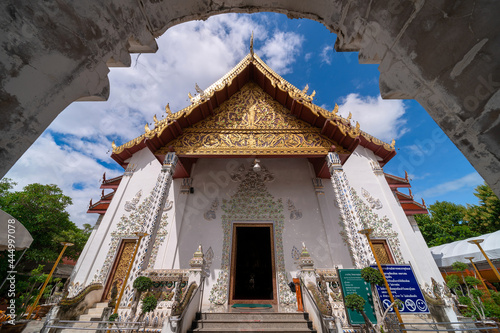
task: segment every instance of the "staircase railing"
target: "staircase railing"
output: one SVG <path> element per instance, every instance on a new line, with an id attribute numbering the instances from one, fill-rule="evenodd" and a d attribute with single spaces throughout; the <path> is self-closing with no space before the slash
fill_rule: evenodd
<path id="1" fill-rule="evenodd" d="M 311 320 L 318 330 L 321 329 L 321 332 L 325 333 L 329 332 L 328 324 L 324 323 L 334 319 L 330 317 L 325 317 L 321 312 L 312 294 L 309 290 L 305 285 L 301 277 L 300 279 L 300 286 L 302 291 L 303 299 L 304 310 L 308 312 L 311 316 Z"/>
<path id="2" fill-rule="evenodd" d="M 200 311 L 202 299 L 201 299 L 204 287 L 204 283 L 205 277 L 203 276 L 200 281 L 200 285 L 196 288 L 182 312 L 180 316 L 176 318 L 169 318 L 169 322 L 177 322 L 175 329 L 175 332 L 178 333 L 186 332 L 190 327 L 192 323 L 196 317 L 196 313 Z"/>

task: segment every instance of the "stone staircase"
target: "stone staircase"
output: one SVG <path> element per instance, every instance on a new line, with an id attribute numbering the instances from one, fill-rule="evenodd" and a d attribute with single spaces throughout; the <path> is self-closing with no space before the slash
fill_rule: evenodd
<path id="1" fill-rule="evenodd" d="M 97 331 L 92 330 L 83 330 L 80 328 L 97 328 L 98 326 L 97 321 L 100 321 L 104 309 L 109 305 L 106 301 L 101 303 L 97 303 L 92 307 L 86 310 L 86 313 L 79 316 L 78 321 L 96 321 L 96 323 L 74 323 L 72 328 L 63 329 L 59 332 L 64 333 L 81 333 L 88 332 L 93 333 Z"/>
<path id="2" fill-rule="evenodd" d="M 295 332 L 293 333 L 317 332 L 312 327 L 312 322 L 310 321 L 307 313 L 284 313 L 262 312 L 235 312 L 231 313 L 198 313 L 197 318 L 193 323 L 193 328 L 187 332 L 193 333 L 198 332 L 282 332 Z"/>

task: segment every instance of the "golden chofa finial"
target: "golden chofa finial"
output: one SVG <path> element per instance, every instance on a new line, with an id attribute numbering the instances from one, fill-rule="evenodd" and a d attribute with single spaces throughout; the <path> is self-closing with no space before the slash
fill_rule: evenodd
<path id="1" fill-rule="evenodd" d="M 189 91 L 188 93 L 188 97 L 192 102 L 193 97 Z"/>
<path id="2" fill-rule="evenodd" d="M 308 92 L 309 86 L 307 83 L 306 85 L 302 91 L 303 94 L 306 94 Z"/>
<path id="3" fill-rule="evenodd" d="M 316 93 L 315 89 L 310 96 L 311 100 L 313 99 Z"/>
<path id="4" fill-rule="evenodd" d="M 339 105 L 338 107 L 337 103 L 335 103 L 335 106 L 333 110 L 332 109 L 332 113 L 337 114 L 339 110 Z"/>
<path id="5" fill-rule="evenodd" d="M 254 41 L 254 35 L 253 30 L 251 34 L 250 45 L 250 52 L 253 57 L 254 51 L 253 47 Z"/>
<path id="6" fill-rule="evenodd" d="M 167 116 L 167 117 L 171 115 L 172 113 L 169 106 L 169 103 L 167 103 L 166 107 L 165 105 L 165 109 Z"/>
<path id="7" fill-rule="evenodd" d="M 355 126 L 356 132 L 358 132 L 360 131 L 360 126 L 359 122 L 356 122 L 356 128 Z"/>
<path id="8" fill-rule="evenodd" d="M 347 118 L 348 121 L 350 121 L 352 117 L 352 113 L 350 111 L 349 114 Z"/>
<path id="9" fill-rule="evenodd" d="M 392 150 L 393 149 L 395 148 L 395 143 L 396 143 L 395 139 L 393 139 L 390 146 Z"/>
<path id="10" fill-rule="evenodd" d="M 149 123 L 146 123 L 144 129 L 145 127 L 145 131 L 146 133 L 150 132 L 150 130 L 148 124 Z"/>
<path id="11" fill-rule="evenodd" d="M 113 150 L 116 149 L 117 146 L 116 145 L 114 141 L 112 141 L 111 145 Z"/>
<path id="12" fill-rule="evenodd" d="M 155 128 L 158 123 L 159 122 L 156 116 L 156 113 L 153 118 L 155 124 Z"/>

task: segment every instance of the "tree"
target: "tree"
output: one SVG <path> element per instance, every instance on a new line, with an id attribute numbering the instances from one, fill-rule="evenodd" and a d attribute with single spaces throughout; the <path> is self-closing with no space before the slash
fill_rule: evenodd
<path id="1" fill-rule="evenodd" d="M 133 320 L 135 316 L 138 304 L 140 300 L 140 298 L 143 292 L 149 291 L 153 284 L 152 280 L 147 277 L 141 276 L 137 278 L 136 278 L 134 282 L 133 283 L 133 288 L 135 289 L 134 300 L 131 310 L 130 315 L 130 321 L 134 321 Z"/>
<path id="2" fill-rule="evenodd" d="M 0 182 L 0 208 L 11 215 L 22 223 L 30 233 L 33 238 L 33 242 L 30 248 L 26 251 L 25 258 L 35 263 L 50 262 L 56 260 L 62 248 L 60 241 L 72 242 L 76 245 L 68 248 L 65 253 L 65 256 L 76 260 L 88 238 L 88 230 L 84 231 L 80 229 L 70 220 L 69 215 L 66 209 L 72 202 L 71 198 L 63 194 L 61 189 L 56 185 L 30 184 L 24 187 L 22 191 L 10 191 L 15 184 L 9 179 L 3 179 Z"/>
<path id="3" fill-rule="evenodd" d="M 437 246 L 443 244 L 476 236 L 481 235 L 477 231 L 473 230 L 470 225 L 465 219 L 466 207 L 449 202 L 443 201 L 436 201 L 435 203 L 429 206 L 429 214 L 415 215 L 415 219 L 423 236 L 429 247 Z"/>
<path id="4" fill-rule="evenodd" d="M 446 278 L 447 286 L 456 294 L 458 302 L 468 307 L 461 312 L 466 316 L 477 318 L 483 320 L 487 317 L 493 316 L 497 318 L 500 313 L 500 308 L 497 298 L 499 296 L 492 292 L 492 298 L 486 297 L 483 291 L 476 288 L 481 284 L 480 280 L 472 276 L 464 275 L 464 271 L 466 271 L 468 266 L 466 264 L 457 261 L 452 264 L 452 267 L 455 271 L 460 272 L 460 275 L 447 275 Z"/>
<path id="5" fill-rule="evenodd" d="M 494 232 L 500 229 L 500 199 L 495 195 L 490 187 L 485 183 L 476 187 L 474 195 L 479 198 L 479 205 L 468 205 L 467 211 L 465 215 L 465 219 L 473 230 L 479 235 Z"/>
<path id="6" fill-rule="evenodd" d="M 383 324 L 387 315 L 392 308 L 401 304 L 401 300 L 397 299 L 385 310 L 379 323 L 376 325 L 372 324 L 365 312 L 364 309 L 366 301 L 363 297 L 355 293 L 345 296 L 345 307 L 350 310 L 359 312 L 363 317 L 365 324 L 361 331 L 369 332 L 373 331 L 377 333 L 383 332 Z M 370 284 L 373 290 L 374 285 L 381 285 L 384 283 L 384 279 L 380 271 L 371 267 L 366 267 L 361 270 L 361 275 L 364 280 Z"/>

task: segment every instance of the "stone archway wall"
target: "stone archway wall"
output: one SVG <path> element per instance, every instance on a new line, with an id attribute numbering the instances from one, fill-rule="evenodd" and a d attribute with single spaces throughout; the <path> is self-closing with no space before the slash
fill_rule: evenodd
<path id="1" fill-rule="evenodd" d="M 500 12 L 500 2 L 483 0 L 474 1 L 384 0 L 377 1 L 357 0 L 276 0 L 272 1 L 256 0 L 197 1 L 193 0 L 148 0 L 24 1 L 8 0 L 2 2 L 0 18 L 0 131 L 0 174 L 4 174 L 63 109 L 74 101 L 106 100 L 109 94 L 108 66 L 130 66 L 130 53 L 155 52 L 157 48 L 154 38 L 159 36 L 171 26 L 194 19 L 204 19 L 212 15 L 231 12 L 245 13 L 267 11 L 283 13 L 292 18 L 302 17 L 319 21 L 339 36 L 334 48 L 338 51 L 359 51 L 359 62 L 380 64 L 380 89 L 383 98 L 415 99 L 422 105 L 496 192 L 500 194 L 500 51 L 500 26 L 495 15 Z"/>

